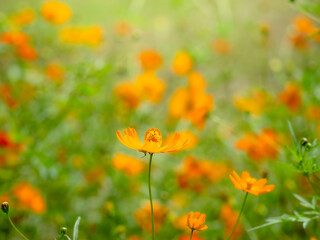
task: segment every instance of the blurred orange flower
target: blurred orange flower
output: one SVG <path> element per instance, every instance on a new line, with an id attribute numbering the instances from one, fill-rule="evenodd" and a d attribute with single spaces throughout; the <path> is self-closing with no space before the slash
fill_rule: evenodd
<path id="1" fill-rule="evenodd" d="M 72 14 L 71 10 L 68 5 L 59 1 L 46 1 L 42 6 L 41 10 L 41 14 L 45 20 L 46 20 L 51 23 L 56 24 L 63 24 L 70 20 Z"/>
<path id="2" fill-rule="evenodd" d="M 157 77 L 153 71 L 147 71 L 137 77 L 135 82 L 137 90 L 141 95 L 141 97 L 154 103 L 158 103 L 161 100 L 166 87 L 164 82 L 161 79 L 157 78 Z"/>
<path id="3" fill-rule="evenodd" d="M 279 97 L 279 102 L 285 105 L 289 110 L 293 112 L 297 112 L 299 109 L 302 103 L 301 95 L 301 91 L 299 87 L 293 83 L 288 83 L 285 89 L 279 94 L 278 99 Z"/>
<path id="4" fill-rule="evenodd" d="M 257 180 L 257 179 L 251 177 L 249 173 L 247 171 L 243 171 L 240 178 L 237 173 L 234 170 L 230 176 L 229 174 L 231 181 L 236 189 L 239 189 L 257 196 L 260 194 L 263 194 L 271 192 L 274 188 L 276 186 L 272 185 L 264 185 L 268 182 L 265 178 Z"/>
<path id="5" fill-rule="evenodd" d="M 38 54 L 35 48 L 29 44 L 23 44 L 25 45 L 20 45 L 17 49 L 17 53 L 21 58 L 25 60 L 29 60 L 32 61 L 37 59 L 38 58 Z"/>
<path id="6" fill-rule="evenodd" d="M 139 57 L 141 65 L 144 70 L 157 70 L 161 65 L 163 60 L 162 59 L 162 58 L 156 51 L 152 50 L 147 50 L 140 53 Z"/>
<path id="7" fill-rule="evenodd" d="M 105 175 L 105 171 L 104 170 L 101 166 L 98 166 L 91 169 L 85 173 L 85 179 L 90 183 L 98 183 L 102 181 Z"/>
<path id="8" fill-rule="evenodd" d="M 177 178 L 179 186 L 184 189 L 190 189 L 199 192 L 203 190 L 203 186 L 208 186 L 208 182 L 215 183 L 219 181 L 223 178 L 226 177 L 229 170 L 227 166 L 220 162 L 217 162 L 205 160 L 198 160 L 191 156 L 187 156 L 183 161 L 182 169 L 177 173 Z"/>
<path id="9" fill-rule="evenodd" d="M 194 212 L 196 213 L 191 212 L 188 214 L 187 223 L 188 227 L 192 230 L 203 231 L 207 229 L 208 229 L 208 227 L 207 225 L 203 225 L 205 221 L 206 217 L 206 215 L 199 212 Z"/>
<path id="10" fill-rule="evenodd" d="M 309 118 L 311 120 L 315 120 L 320 121 L 320 106 L 312 105 L 313 106 L 309 106 L 307 109 L 306 114 L 307 118 Z"/>
<path id="11" fill-rule="evenodd" d="M 137 223 L 142 229 L 151 232 L 152 230 L 151 215 L 151 211 L 150 204 L 146 204 L 141 208 L 136 211 L 134 216 Z M 156 233 L 160 231 L 161 227 L 164 222 L 167 215 L 168 210 L 163 206 L 160 205 L 156 202 L 153 203 L 154 221 L 155 231 Z"/>
<path id="12" fill-rule="evenodd" d="M 6 84 L 2 84 L 0 87 L 0 97 L 5 104 L 6 104 L 8 108 L 12 109 L 16 109 L 18 106 L 19 105 L 17 100 L 13 95 L 12 89 L 10 85 Z"/>
<path id="13" fill-rule="evenodd" d="M 92 26 L 88 27 L 67 27 L 61 30 L 60 33 L 60 38 L 62 42 L 70 44 L 74 44 L 94 46 L 98 45 L 101 43 L 103 34 L 103 29 L 99 26 Z"/>
<path id="14" fill-rule="evenodd" d="M 46 67 L 45 70 L 47 77 L 51 79 L 57 83 L 62 83 L 64 81 L 64 77 L 65 71 L 63 67 L 59 64 L 55 62 L 51 62 L 53 63 L 49 63 Z"/>
<path id="15" fill-rule="evenodd" d="M 131 82 L 123 82 L 117 86 L 114 90 L 115 95 L 120 99 L 125 106 L 127 108 L 131 109 L 135 109 L 140 103 L 142 99 L 141 100 L 141 95 L 138 89 L 137 88 L 135 83 Z"/>
<path id="16" fill-rule="evenodd" d="M 186 214 L 183 214 L 178 218 L 173 219 L 173 226 L 176 228 L 181 230 L 188 231 L 189 229 L 186 223 L 187 223 L 188 215 L 189 214 L 184 213 Z"/>
<path id="17" fill-rule="evenodd" d="M 127 239 L 130 240 L 144 240 L 144 239 L 138 236 L 131 236 Z"/>
<path id="18" fill-rule="evenodd" d="M 248 112 L 255 115 L 261 115 L 266 109 L 268 105 L 268 96 L 266 92 L 259 90 L 255 90 L 257 91 L 253 91 L 249 97 L 240 97 L 238 96 L 234 97 L 234 101 L 233 102 L 236 108 L 241 111 L 244 112 Z"/>
<path id="19" fill-rule="evenodd" d="M 19 47 L 19 46 L 28 44 L 29 40 L 29 36 L 26 34 L 20 31 L 7 31 L 9 32 L 5 32 L 0 35 L 0 41 L 6 44 L 11 45 L 15 47 Z"/>
<path id="20" fill-rule="evenodd" d="M 114 28 L 117 35 L 124 36 L 130 35 L 131 31 L 131 27 L 129 23 L 125 21 L 118 21 L 117 23 L 116 21 Z"/>
<path id="21" fill-rule="evenodd" d="M 246 151 L 249 157 L 253 160 L 259 162 L 263 160 L 268 158 L 272 159 L 276 159 L 278 156 L 280 144 L 281 140 L 279 134 L 277 134 L 274 130 L 268 129 L 263 129 L 260 136 L 256 134 L 250 133 L 246 133 L 246 136 L 244 138 L 240 139 L 236 142 L 236 148 L 243 151 Z"/>
<path id="22" fill-rule="evenodd" d="M 127 176 L 131 176 L 131 177 L 135 176 L 139 174 L 144 171 L 145 165 L 142 161 L 141 161 L 135 158 L 124 155 L 125 154 L 118 153 L 113 157 L 112 162 L 113 166 L 117 169 L 127 174 Z"/>
<path id="23" fill-rule="evenodd" d="M 175 55 L 172 67 L 174 73 L 178 75 L 184 75 L 188 73 L 192 70 L 193 64 L 193 62 L 190 56 L 187 52 L 181 51 Z"/>
<path id="24" fill-rule="evenodd" d="M 194 72 L 189 75 L 189 86 L 186 88 L 180 88 L 176 90 L 171 99 L 169 105 L 169 115 L 174 119 L 182 118 L 189 119 L 198 129 L 202 129 L 204 127 L 207 115 L 214 108 L 213 103 L 213 97 L 210 95 L 205 93 L 205 80 L 198 72 Z"/>
<path id="25" fill-rule="evenodd" d="M 14 14 L 10 17 L 11 21 L 18 26 L 28 25 L 29 24 L 34 20 L 35 16 L 35 11 L 31 8 L 26 8 Z"/>
<path id="26" fill-rule="evenodd" d="M 213 51 L 219 54 L 224 55 L 228 55 L 226 54 L 230 53 L 231 49 L 231 45 L 227 40 L 220 38 L 222 39 L 218 39 L 214 40 L 212 47 Z"/>
<path id="27" fill-rule="evenodd" d="M 224 235 L 225 237 L 229 236 L 232 230 L 236 223 L 239 213 L 233 210 L 229 204 L 224 204 L 221 209 L 220 215 L 225 225 Z M 243 234 L 244 230 L 241 224 L 238 224 L 231 238 L 231 239 L 235 240 L 237 239 Z"/>
<path id="28" fill-rule="evenodd" d="M 162 137 L 161 133 L 158 129 L 152 128 L 153 129 L 148 129 L 145 135 L 144 139 L 144 143 L 141 142 L 134 128 L 127 128 L 124 132 L 124 137 L 118 129 L 116 134 L 118 139 L 121 143 L 129 148 L 137 150 L 141 152 L 154 153 L 160 153 L 173 152 L 185 149 L 189 144 L 190 140 L 182 137 L 179 133 L 176 133 L 174 137 L 171 142 L 166 144 L 167 145 L 162 146 Z"/>
<path id="29" fill-rule="evenodd" d="M 180 236 L 179 236 L 178 240 L 190 240 L 190 235 L 182 235 Z M 204 238 L 200 237 L 196 234 L 194 233 L 192 237 L 192 240 L 204 240 Z"/>
<path id="30" fill-rule="evenodd" d="M 45 213 L 46 211 L 46 204 L 44 200 L 39 191 L 26 182 L 24 182 L 15 186 L 12 191 L 13 191 L 14 197 L 18 199 L 19 203 L 20 206 L 24 208 L 28 208 L 34 212 L 40 214 Z"/>

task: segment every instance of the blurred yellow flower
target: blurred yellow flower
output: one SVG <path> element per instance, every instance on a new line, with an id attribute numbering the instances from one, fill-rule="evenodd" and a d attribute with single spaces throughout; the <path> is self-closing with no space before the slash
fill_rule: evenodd
<path id="1" fill-rule="evenodd" d="M 301 92 L 300 88 L 295 84 L 291 82 L 289 83 L 288 83 L 283 91 L 279 94 L 278 98 L 280 103 L 284 104 L 289 110 L 293 112 L 297 112 L 299 109 L 302 103 Z"/>
<path id="2" fill-rule="evenodd" d="M 129 156 L 123 155 L 125 154 L 118 153 L 113 157 L 112 162 L 113 166 L 117 169 L 127 174 L 127 176 L 135 176 L 141 173 L 145 168 L 145 164 L 141 161 L 135 158 Z"/>
<path id="3" fill-rule="evenodd" d="M 67 27 L 61 30 L 60 33 L 60 38 L 62 42 L 70 44 L 79 44 L 93 46 L 99 45 L 101 43 L 103 34 L 103 29 L 99 26 L 92 26 L 88 27 Z"/>
<path id="4" fill-rule="evenodd" d="M 71 10 L 68 5 L 59 1 L 46 1 L 42 6 L 41 10 L 41 14 L 45 20 L 46 20 L 51 23 L 56 24 L 63 24 L 70 20 L 72 14 Z"/>
<path id="5" fill-rule="evenodd" d="M 22 26 L 30 24 L 34 19 L 35 17 L 35 11 L 31 8 L 26 8 L 12 15 L 10 18 L 13 23 L 18 26 Z"/>
<path id="6" fill-rule="evenodd" d="M 192 70 L 193 64 L 193 62 L 190 56 L 187 52 L 181 51 L 175 55 L 172 67 L 174 73 L 178 75 L 184 75 L 188 73 Z"/>
<path id="7" fill-rule="evenodd" d="M 251 177 L 249 173 L 247 171 L 243 171 L 240 178 L 238 174 L 234 171 L 233 170 L 232 175 L 229 175 L 232 182 L 235 188 L 249 193 L 254 195 L 257 196 L 260 194 L 265 194 L 270 192 L 274 189 L 275 185 L 264 185 L 268 182 L 265 178 L 257 180 L 257 179 Z"/>
<path id="8" fill-rule="evenodd" d="M 137 223 L 143 230 L 150 232 L 152 231 L 151 214 L 151 210 L 149 202 L 148 204 L 146 204 L 141 208 L 136 211 L 134 216 Z M 153 203 L 154 221 L 155 231 L 156 233 L 160 231 L 161 227 L 164 222 L 167 215 L 168 209 L 163 206 L 160 205 L 156 202 Z"/>
<path id="9" fill-rule="evenodd" d="M 187 223 L 188 227 L 192 230 L 203 231 L 207 229 L 208 229 L 208 227 L 207 225 L 203 225 L 205 221 L 206 217 L 206 215 L 199 212 L 194 212 L 196 213 L 191 212 L 188 214 Z"/>
<path id="10" fill-rule="evenodd" d="M 269 98 L 266 92 L 259 90 L 257 90 L 252 92 L 250 96 L 246 97 L 240 97 L 238 96 L 234 97 L 233 103 L 237 109 L 243 112 L 247 112 L 256 115 L 260 115 L 265 111 L 268 106 L 268 102 Z"/>
<path id="11" fill-rule="evenodd" d="M 46 212 L 46 204 L 44 200 L 39 191 L 26 182 L 24 182 L 14 186 L 14 187 L 12 191 L 15 198 L 17 198 L 20 207 L 27 208 L 38 214 L 42 214 Z"/>
<path id="12" fill-rule="evenodd" d="M 137 150 L 141 152 L 150 153 L 160 153 L 173 152 L 185 149 L 189 145 L 190 141 L 189 139 L 182 137 L 179 133 L 175 133 L 175 135 L 171 142 L 167 143 L 166 145 L 162 146 L 162 137 L 161 133 L 158 129 L 152 128 L 153 129 L 148 129 L 145 135 L 144 139 L 144 143 L 141 142 L 134 128 L 127 128 L 124 132 L 124 137 L 118 129 L 116 134 L 119 141 L 123 144 L 129 148 Z"/>
<path id="13" fill-rule="evenodd" d="M 156 51 L 152 50 L 148 50 L 141 52 L 139 55 L 140 62 L 143 69 L 146 70 L 157 70 L 161 65 L 163 60 L 162 59 L 162 58 Z"/>

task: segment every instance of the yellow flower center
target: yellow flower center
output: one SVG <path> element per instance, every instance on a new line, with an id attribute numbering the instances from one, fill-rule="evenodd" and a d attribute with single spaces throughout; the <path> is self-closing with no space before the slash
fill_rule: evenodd
<path id="1" fill-rule="evenodd" d="M 249 177 L 249 179 L 248 177 L 246 181 L 247 183 L 247 190 L 251 189 L 252 185 L 256 182 L 256 179 L 254 178 Z"/>
<path id="2" fill-rule="evenodd" d="M 148 141 L 157 142 L 157 143 L 162 141 L 162 138 L 160 133 L 159 130 L 155 129 L 157 130 L 151 129 L 153 130 L 148 130 L 146 137 L 147 142 Z"/>

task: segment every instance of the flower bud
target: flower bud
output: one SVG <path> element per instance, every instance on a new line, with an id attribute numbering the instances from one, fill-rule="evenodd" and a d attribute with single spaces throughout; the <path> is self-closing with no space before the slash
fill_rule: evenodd
<path id="1" fill-rule="evenodd" d="M 308 142 L 307 138 L 303 137 L 300 141 L 301 146 L 305 146 Z"/>
<path id="2" fill-rule="evenodd" d="M 312 145 L 309 141 L 305 146 L 306 151 L 310 151 L 310 150 L 312 146 Z"/>
<path id="3" fill-rule="evenodd" d="M 9 206 L 8 202 L 3 202 L 1 207 L 3 212 L 7 214 L 8 214 L 9 210 Z"/>
<path id="4" fill-rule="evenodd" d="M 61 235 L 66 235 L 67 233 L 67 228 L 66 227 L 62 227 L 60 231 Z"/>

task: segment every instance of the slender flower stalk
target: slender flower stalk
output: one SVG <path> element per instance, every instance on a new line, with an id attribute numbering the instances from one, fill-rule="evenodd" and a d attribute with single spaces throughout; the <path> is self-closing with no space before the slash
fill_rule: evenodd
<path id="1" fill-rule="evenodd" d="M 191 229 L 191 231 L 190 240 L 192 240 L 193 233 L 194 229 Z"/>
<path id="2" fill-rule="evenodd" d="M 153 153 L 150 153 L 149 164 L 148 181 L 149 196 L 150 202 L 151 211 L 152 227 L 152 239 L 154 240 L 154 221 L 153 204 L 152 198 L 151 185 L 151 168 Z"/>
<path id="3" fill-rule="evenodd" d="M 14 230 L 25 240 L 28 240 L 28 238 L 22 234 L 14 224 L 11 219 L 9 215 L 9 206 L 8 202 L 4 202 L 2 203 L 2 207 L 1 207 L 3 212 L 6 214 L 9 221 Z"/>
<path id="4" fill-rule="evenodd" d="M 242 205 L 239 215 L 235 224 L 232 230 L 227 239 L 228 240 L 230 239 L 238 224 L 240 220 L 242 213 L 243 213 L 246 202 L 248 196 L 248 192 L 246 192 L 244 200 L 242 204 Z"/>

